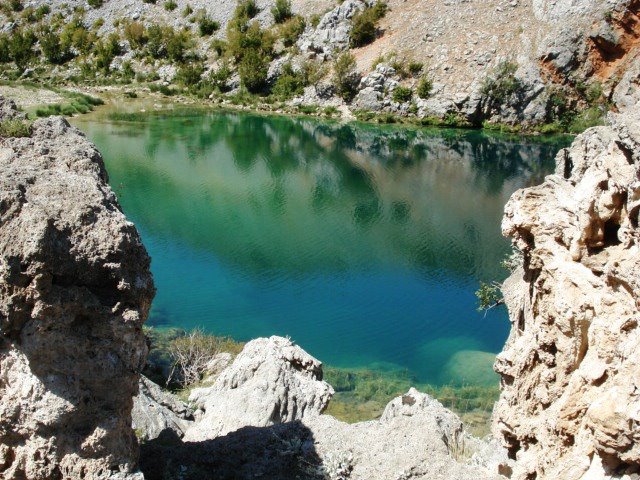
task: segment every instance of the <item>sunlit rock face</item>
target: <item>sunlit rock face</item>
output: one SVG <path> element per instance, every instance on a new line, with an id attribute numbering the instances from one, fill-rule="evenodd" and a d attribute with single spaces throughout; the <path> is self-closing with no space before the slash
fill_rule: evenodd
<path id="1" fill-rule="evenodd" d="M 147 350 L 142 330 L 154 292 L 149 266 L 150 261 L 133 224 L 126 220 L 110 187 L 100 154 L 80 132 L 59 117 L 35 121 L 31 138 L 0 139 L 0 477 L 7 479 L 116 478 L 135 478 L 138 447 L 131 426 L 132 397 L 137 391 L 139 372 L 144 363 Z"/>
<path id="2" fill-rule="evenodd" d="M 640 139 L 638 97 L 632 103 L 629 96 L 624 100 L 632 107 L 610 117 L 610 126 L 593 128 L 578 136 L 571 147 L 558 153 L 556 172 L 541 185 L 516 192 L 506 206 L 502 230 L 524 254 L 524 263 L 506 282 L 503 289 L 512 324 L 511 333 L 504 350 L 497 358 L 495 369 L 502 377 L 502 394 L 494 414 L 494 433 L 501 438 L 515 461 L 514 479 L 541 479 L 620 478 L 640 470 L 640 232 L 638 225 L 640 206 Z"/>

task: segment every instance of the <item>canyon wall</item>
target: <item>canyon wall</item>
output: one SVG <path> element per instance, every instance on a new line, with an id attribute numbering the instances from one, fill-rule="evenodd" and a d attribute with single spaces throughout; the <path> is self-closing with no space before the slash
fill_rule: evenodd
<path id="1" fill-rule="evenodd" d="M 523 254 L 523 262 L 505 283 L 503 290 L 512 325 L 511 333 L 503 352 L 497 358 L 495 369 L 501 375 L 502 394 L 494 412 L 494 434 L 501 439 L 515 461 L 512 479 L 564 479 L 638 478 L 629 475 L 640 472 L 640 278 L 640 107 L 638 91 L 640 61 L 627 70 L 617 90 L 618 112 L 609 115 L 609 126 L 593 128 L 578 136 L 571 147 L 558 153 L 556 172 L 541 185 L 516 192 L 506 206 L 502 229 Z"/>
<path id="2" fill-rule="evenodd" d="M 6 479 L 135 478 L 138 444 L 131 426 L 132 397 L 137 392 L 139 373 L 145 361 L 147 349 L 142 329 L 154 292 L 149 258 L 133 224 L 126 220 L 110 187 L 101 156 L 84 135 L 59 116 L 35 121 L 31 137 L 0 139 L 0 475 Z M 19 116 L 10 102 L 1 100 L 2 119 Z"/>

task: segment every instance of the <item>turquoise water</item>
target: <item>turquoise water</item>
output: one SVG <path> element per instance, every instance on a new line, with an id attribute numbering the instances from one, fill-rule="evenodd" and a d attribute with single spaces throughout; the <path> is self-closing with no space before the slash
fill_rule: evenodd
<path id="1" fill-rule="evenodd" d="M 506 339 L 509 327 L 506 312 L 496 309 L 484 316 L 476 311 L 475 291 L 480 280 L 502 279 L 506 274 L 499 265 L 509 248 L 499 229 L 502 208 L 513 190 L 539 182 L 552 168 L 554 155 L 564 142 L 500 138 L 476 131 L 422 130 L 320 122 L 316 120 L 227 113 L 201 113 L 189 115 L 151 116 L 143 121 L 111 122 L 92 117 L 76 122 L 103 153 L 112 184 L 128 217 L 136 223 L 152 258 L 152 267 L 158 291 L 148 324 L 156 326 L 202 327 L 209 332 L 242 340 L 277 334 L 290 337 L 324 362 L 333 366 L 407 370 L 421 382 L 482 384 L 496 381 L 489 366 Z"/>

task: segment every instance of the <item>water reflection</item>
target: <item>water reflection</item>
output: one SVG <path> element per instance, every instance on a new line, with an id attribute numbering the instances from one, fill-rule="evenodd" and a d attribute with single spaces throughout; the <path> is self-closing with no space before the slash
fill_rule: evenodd
<path id="1" fill-rule="evenodd" d="M 126 213 L 136 222 L 153 257 L 153 269 L 159 289 L 153 311 L 168 323 L 186 326 L 207 325 L 212 331 L 246 338 L 277 333 L 289 334 L 322 359 L 333 364 L 362 365 L 385 362 L 411 369 L 428 380 L 443 381 L 459 369 L 460 358 L 478 358 L 475 351 L 498 351 L 508 328 L 499 313 L 482 325 L 475 312 L 473 293 L 478 280 L 502 277 L 499 264 L 509 247 L 498 232 L 503 205 L 515 189 L 537 182 L 552 168 L 552 160 L 563 141 L 540 142 L 496 137 L 474 131 L 411 130 L 254 115 L 211 113 L 186 116 L 150 117 L 147 121 L 121 123 L 81 122 L 81 126 L 104 153 L 107 166 Z M 447 343 L 455 346 L 435 354 L 433 343 L 444 337 L 472 340 Z"/>

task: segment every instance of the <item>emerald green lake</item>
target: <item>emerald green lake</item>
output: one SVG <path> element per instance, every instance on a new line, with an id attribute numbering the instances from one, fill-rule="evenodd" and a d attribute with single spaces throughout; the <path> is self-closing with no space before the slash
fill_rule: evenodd
<path id="1" fill-rule="evenodd" d="M 75 121 L 103 153 L 112 184 L 128 217 L 135 223 L 152 258 L 152 268 L 158 291 L 148 323 L 153 326 L 201 327 L 211 333 L 242 340 L 271 335 L 288 336 L 325 363 L 337 367 L 408 370 L 419 382 L 484 384 L 496 381 L 489 367 L 508 335 L 509 325 L 505 310 L 494 309 L 485 316 L 477 312 L 475 294 L 479 281 L 505 278 L 500 263 L 511 248 L 499 233 L 503 205 L 516 189 L 538 183 L 552 170 L 554 156 L 567 142 L 492 136 L 478 131 L 416 130 L 355 124 L 324 123 L 317 120 L 216 112 L 177 115 L 153 115 L 138 121 L 112 122 L 96 114 Z"/>

